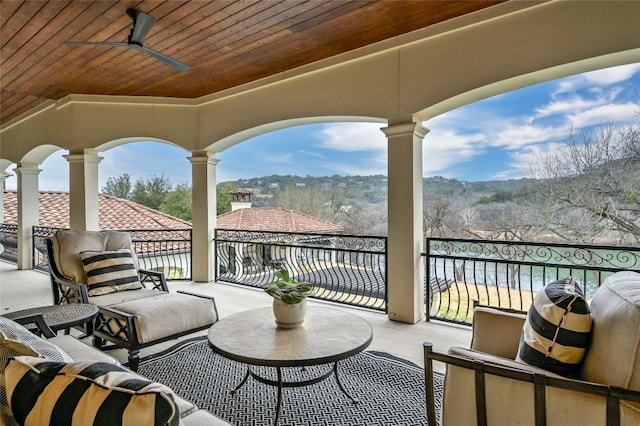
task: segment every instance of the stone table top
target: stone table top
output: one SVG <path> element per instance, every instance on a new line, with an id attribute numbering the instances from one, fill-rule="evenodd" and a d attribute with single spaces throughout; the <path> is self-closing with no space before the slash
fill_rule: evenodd
<path id="1" fill-rule="evenodd" d="M 359 316 L 339 310 L 327 308 L 308 307 L 303 324 L 299 328 L 289 329 L 278 328 L 271 307 L 245 311 L 223 318 L 212 326 L 208 334 L 209 344 L 215 352 L 227 358 L 248 364 L 265 366 L 284 367 L 307 366 L 333 362 L 347 358 L 362 351 L 371 343 L 373 335 L 371 324 Z"/>

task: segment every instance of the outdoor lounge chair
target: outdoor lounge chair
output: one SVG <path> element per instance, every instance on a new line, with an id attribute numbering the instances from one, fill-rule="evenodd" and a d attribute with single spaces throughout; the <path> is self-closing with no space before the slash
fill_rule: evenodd
<path id="1" fill-rule="evenodd" d="M 58 230 L 52 238 L 47 241 L 53 299 L 54 304 L 75 303 L 89 303 L 99 307 L 99 312 L 88 332 L 94 335 L 94 347 L 108 349 L 103 342 L 110 341 L 115 347 L 126 348 L 129 353 L 129 368 L 135 371 L 139 365 L 139 349 L 208 328 L 219 319 L 214 298 L 184 292 L 170 293 L 164 275 L 160 272 L 140 270 L 129 232 L 114 231 L 80 231 Z"/>
<path id="2" fill-rule="evenodd" d="M 446 363 L 440 425 L 525 425 L 638 426 L 640 422 L 640 272 L 621 271 L 612 275 L 599 287 L 590 303 L 590 316 L 582 312 L 571 314 L 577 298 L 564 296 L 552 301 L 544 290 L 539 291 L 529 313 L 478 305 L 474 310 L 471 348 L 451 347 L 447 354 L 435 351 L 430 343 L 424 343 L 426 397 L 428 425 L 437 425 L 433 361 Z M 531 345 L 541 342 L 549 352 L 540 359 L 542 366 L 531 365 L 518 358 L 533 352 L 521 349 L 531 341 Z M 589 344 L 577 346 L 576 328 L 589 335 Z M 574 370 L 572 374 L 560 374 L 550 370 L 569 367 Z M 584 318 L 591 316 L 593 329 L 586 333 Z M 570 338 L 575 346 L 559 345 L 560 340 Z M 542 335 L 548 333 L 555 340 L 548 340 Z M 583 361 L 574 354 L 584 352 Z"/>

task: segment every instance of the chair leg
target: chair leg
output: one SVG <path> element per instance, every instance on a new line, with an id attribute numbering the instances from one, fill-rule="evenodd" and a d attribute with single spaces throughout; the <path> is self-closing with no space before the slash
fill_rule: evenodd
<path id="1" fill-rule="evenodd" d="M 128 368 L 133 371 L 136 372 L 138 368 L 140 359 L 140 356 L 139 351 L 135 350 L 137 351 L 130 351 L 129 354 L 128 361 L 129 359 L 129 364 Z"/>
<path id="2" fill-rule="evenodd" d="M 101 338 L 94 336 L 93 339 L 93 343 L 94 347 L 98 349 L 102 349 L 104 344 L 104 340 Z"/>

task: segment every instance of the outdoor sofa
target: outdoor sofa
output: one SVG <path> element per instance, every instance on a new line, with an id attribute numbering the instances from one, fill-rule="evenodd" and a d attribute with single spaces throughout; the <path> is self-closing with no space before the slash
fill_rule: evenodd
<path id="1" fill-rule="evenodd" d="M 453 347 L 445 354 L 434 351 L 430 343 L 424 343 L 427 413 L 429 425 L 436 425 L 433 361 L 446 362 L 441 425 L 451 426 L 482 425 L 572 425 L 589 426 L 640 425 L 640 273 L 623 270 L 612 275 L 599 287 L 590 303 L 583 299 L 583 308 L 577 309 L 580 299 L 571 288 L 571 281 L 567 279 L 552 283 L 559 292 L 570 290 L 557 299 L 550 289 L 539 290 L 528 313 L 484 307 L 474 308 L 471 349 Z M 548 349 L 548 357 L 535 358 Z"/>
<path id="2" fill-rule="evenodd" d="M 170 293 L 163 273 L 139 268 L 137 256 L 133 247 L 130 233 L 118 231 L 82 231 L 58 230 L 47 242 L 53 300 L 53 304 L 78 303 L 94 304 L 99 308 L 99 313 L 86 331 L 93 334 L 95 347 L 108 349 L 104 341 L 111 342 L 115 347 L 126 348 L 129 353 L 129 368 L 135 371 L 138 365 L 140 349 L 208 328 L 219 319 L 214 298 L 185 292 Z"/>
<path id="3" fill-rule="evenodd" d="M 74 424 L 155 425 L 214 426 L 230 426 L 226 422 L 176 395 L 171 389 L 159 383 L 155 383 L 120 365 L 116 359 L 84 343 L 70 335 L 56 336 L 40 315 L 14 321 L 0 316 L 0 401 L 2 405 L 0 424 L 12 425 L 69 424 L 68 419 L 73 414 Z M 19 323 L 34 324 L 42 338 L 32 332 Z M 96 371 L 109 373 L 98 377 Z M 131 396 L 131 389 L 137 389 L 135 395 Z"/>

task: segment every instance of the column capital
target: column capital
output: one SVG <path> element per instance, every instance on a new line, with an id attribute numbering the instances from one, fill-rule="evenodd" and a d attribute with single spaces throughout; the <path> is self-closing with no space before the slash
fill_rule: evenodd
<path id="1" fill-rule="evenodd" d="M 69 155 L 63 155 L 63 159 L 64 158 L 70 163 L 79 163 L 83 162 L 90 163 L 99 163 L 104 157 L 100 157 L 98 151 L 91 149 L 87 149 L 82 152 L 76 152 L 70 151 Z"/>
<path id="2" fill-rule="evenodd" d="M 208 151 L 193 151 L 191 156 L 186 158 L 193 164 L 200 164 L 217 165 L 220 160 L 216 158 L 215 153 Z"/>
<path id="3" fill-rule="evenodd" d="M 43 170 L 38 168 L 38 164 L 32 163 L 20 163 L 14 169 L 17 175 L 39 175 L 42 171 Z"/>
<path id="4" fill-rule="evenodd" d="M 430 130 L 426 128 L 419 123 L 413 122 L 405 123 L 391 125 L 387 127 L 381 128 L 387 137 L 391 137 L 412 134 L 421 138 L 421 139 L 425 137 Z"/>

